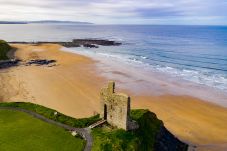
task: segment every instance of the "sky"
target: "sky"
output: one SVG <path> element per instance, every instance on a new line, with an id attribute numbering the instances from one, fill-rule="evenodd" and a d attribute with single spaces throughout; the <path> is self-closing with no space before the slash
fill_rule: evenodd
<path id="1" fill-rule="evenodd" d="M 194 25 L 227 25 L 227 0 L 0 0 L 0 21 L 23 21 L 46 20 L 56 20 L 79 21 L 91 22 L 97 24 L 164 24 L 169 25 L 173 24 Z"/>

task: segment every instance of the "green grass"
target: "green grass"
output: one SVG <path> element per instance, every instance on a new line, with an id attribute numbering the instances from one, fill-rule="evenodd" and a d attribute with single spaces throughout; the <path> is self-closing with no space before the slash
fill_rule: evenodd
<path id="1" fill-rule="evenodd" d="M 92 151 L 132 151 L 137 149 L 138 147 L 139 140 L 138 139 L 135 135 L 135 134 L 131 132 L 127 132 L 123 130 L 119 129 L 98 128 L 96 128 L 92 131 L 92 135 L 94 140 L 93 144 Z"/>
<path id="2" fill-rule="evenodd" d="M 61 128 L 51 124 L 44 122 L 29 115 L 25 113 L 17 111 L 5 110 L 0 110 L 0 150 L 3 151 L 75 151 L 82 151 L 85 145 L 85 141 L 82 139 L 77 137 L 73 137 L 70 133 Z"/>
<path id="3" fill-rule="evenodd" d="M 161 127 L 162 125 L 163 127 L 163 122 L 157 118 L 155 114 L 147 110 L 142 110 L 142 109 L 140 110 L 132 110 L 131 112 L 131 116 L 133 120 L 136 120 L 140 127 L 137 131 L 136 129 L 135 135 L 139 138 L 140 142 L 139 146 L 140 150 L 141 151 L 152 151 L 154 147 L 156 136 L 158 134 Z"/>
<path id="4" fill-rule="evenodd" d="M 6 102 L 2 102 L 1 104 L 0 102 L 0 106 L 11 107 L 21 108 L 32 111 L 44 116 L 45 117 L 56 121 L 61 123 L 69 125 L 75 127 L 82 128 L 87 127 L 92 124 L 100 120 L 99 115 L 91 116 L 93 117 L 77 119 L 70 117 L 58 112 L 58 114 L 57 115 L 53 114 L 58 111 L 48 108 L 47 108 L 43 106 L 26 102 L 12 102 L 8 103 Z"/>
<path id="5" fill-rule="evenodd" d="M 156 136 L 158 133 L 160 129 L 163 124 L 160 120 L 158 120 L 155 114 L 147 110 L 132 110 L 131 113 L 131 117 L 132 119 L 137 121 L 140 127 L 140 128 L 135 131 L 127 131 L 127 132 L 123 130 L 106 128 L 96 128 L 92 130 L 92 133 L 94 141 L 92 151 L 110 151 L 114 150 L 121 151 L 138 151 L 136 150 L 143 151 L 153 151 Z"/>
<path id="6" fill-rule="evenodd" d="M 156 136 L 159 132 L 160 129 L 163 124 L 156 116 L 155 114 L 147 110 L 131 110 L 131 118 L 137 122 L 140 126 L 138 130 L 132 131 L 125 131 L 121 129 L 113 129 L 107 126 L 103 128 L 94 128 L 92 131 L 93 140 L 94 140 L 93 144 L 92 151 L 111 151 L 115 150 L 120 151 L 153 151 Z M 10 103 L 4 102 L 0 104 L 0 106 L 21 108 L 35 112 L 44 116 L 47 118 L 75 127 L 86 127 L 99 120 L 100 120 L 99 115 L 94 116 L 89 118 L 77 119 L 70 117 L 60 113 L 57 114 L 57 116 L 53 114 L 58 111 L 51 109 L 35 104 L 24 102 L 12 102 Z"/>
<path id="7" fill-rule="evenodd" d="M 8 59 L 7 55 L 8 51 L 12 48 L 7 44 L 8 43 L 2 40 L 0 40 L 0 60 L 4 60 Z"/>

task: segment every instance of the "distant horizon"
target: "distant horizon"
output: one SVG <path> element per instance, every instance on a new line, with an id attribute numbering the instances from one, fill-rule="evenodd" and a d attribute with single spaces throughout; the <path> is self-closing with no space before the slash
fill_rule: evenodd
<path id="1" fill-rule="evenodd" d="M 118 23 L 112 24 L 106 24 L 96 23 L 81 21 L 65 20 L 32 20 L 28 21 L 18 20 L 12 20 L 14 21 L 8 20 L 0 20 L 0 25 L 5 24 L 37 24 L 35 23 L 40 24 L 45 24 L 45 23 L 46 22 L 47 22 L 46 24 L 64 24 L 64 23 L 67 24 L 67 23 L 69 24 L 73 23 L 71 24 L 86 25 L 127 25 L 125 26 L 130 25 L 128 26 L 133 25 L 142 25 L 153 26 L 151 25 L 158 26 L 227 26 L 227 24 L 116 24 Z M 48 23 L 49 22 L 60 22 L 58 23 Z M 44 23 L 38 23 L 40 22 L 45 22 Z M 61 21 L 62 23 L 60 23 Z"/>

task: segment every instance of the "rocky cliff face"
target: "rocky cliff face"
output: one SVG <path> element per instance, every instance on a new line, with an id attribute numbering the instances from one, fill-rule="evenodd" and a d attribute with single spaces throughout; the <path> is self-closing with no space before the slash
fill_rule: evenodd
<path id="1" fill-rule="evenodd" d="M 160 130 L 157 136 L 156 137 L 155 145 L 154 146 L 154 150 L 157 151 L 187 151 L 188 147 L 188 145 L 182 142 L 178 139 L 172 134 L 163 126 L 160 129 Z"/>
<path id="2" fill-rule="evenodd" d="M 188 147 L 189 146 L 185 143 L 181 141 L 168 131 L 164 126 L 163 122 L 157 118 L 156 114 L 151 112 L 147 110 L 132 110 L 131 113 L 131 117 L 138 122 L 140 128 L 135 131 L 136 136 L 139 138 L 140 142 L 138 145 L 139 147 L 135 150 L 142 151 L 187 151 Z"/>

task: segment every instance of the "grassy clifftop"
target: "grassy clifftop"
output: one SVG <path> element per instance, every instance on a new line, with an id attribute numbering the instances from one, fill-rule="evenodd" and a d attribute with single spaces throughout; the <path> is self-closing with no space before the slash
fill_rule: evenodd
<path id="1" fill-rule="evenodd" d="M 148 110 L 138 109 L 140 110 L 131 110 L 131 118 L 136 121 L 139 125 L 139 129 L 132 131 L 126 131 L 122 129 L 116 129 L 106 126 L 99 128 L 94 128 L 92 131 L 93 141 L 92 151 L 136 151 L 186 151 L 188 146 L 188 145 L 180 141 L 165 128 L 163 122 L 156 117 L 156 115 Z M 56 116 L 55 113 L 58 111 L 51 109 L 36 104 L 21 102 L 2 103 L 4 102 L 0 103 L 0 107 L 11 107 L 20 108 L 32 111 L 44 116 L 47 118 L 72 126 L 77 127 L 87 127 L 92 124 L 100 120 L 98 115 L 92 117 L 80 119 L 76 119 L 65 115 L 58 112 Z"/>
<path id="2" fill-rule="evenodd" d="M 141 128 L 137 129 L 135 133 L 136 135 L 139 139 L 140 140 L 139 145 L 139 150 L 143 151 L 154 150 L 154 146 L 156 142 L 156 137 L 159 133 L 162 126 L 163 126 L 163 122 L 157 118 L 156 114 L 153 113 L 148 110 L 144 110 L 140 109 L 141 110 L 132 110 L 131 113 L 131 118 L 136 121 L 137 121 L 140 127 Z"/>
<path id="3" fill-rule="evenodd" d="M 66 124 L 71 126 L 80 128 L 87 127 L 92 124 L 98 121 L 99 120 L 99 115 L 91 116 L 93 117 L 83 118 L 77 119 L 70 117 L 58 112 L 55 110 L 39 105 L 27 102 L 2 102 L 1 104 L 0 102 L 0 107 L 12 107 L 25 109 L 31 111 L 32 111 L 41 115 L 47 118 L 61 123 Z M 54 114 L 57 113 L 56 115 Z"/>
<path id="4" fill-rule="evenodd" d="M 4 60 L 8 59 L 7 54 L 8 52 L 11 48 L 7 42 L 3 40 L 0 40 L 0 60 Z"/>
<path id="5" fill-rule="evenodd" d="M 126 131 L 118 129 L 111 129 L 107 127 L 105 128 L 95 128 L 92 132 L 92 133 L 94 140 L 94 144 L 92 150 L 95 151 L 110 151 L 114 150 L 123 151 L 153 151 L 155 143 L 156 137 L 158 134 L 162 125 L 163 125 L 162 121 L 158 120 L 155 114 L 152 113 L 147 110 L 132 110 L 131 113 L 131 117 L 132 119 L 137 121 L 139 125 L 140 126 L 138 130 L 134 131 Z"/>
<path id="6" fill-rule="evenodd" d="M 120 151 L 186 151 L 188 146 L 180 141 L 165 128 L 162 121 L 157 118 L 155 114 L 147 110 L 139 109 L 141 110 L 131 110 L 131 118 L 137 121 L 140 127 L 135 131 L 126 131 L 118 129 L 112 129 L 107 127 L 99 128 L 95 128 L 92 132 L 94 142 L 93 146 L 92 151 L 111 151 L 115 150 Z"/>

